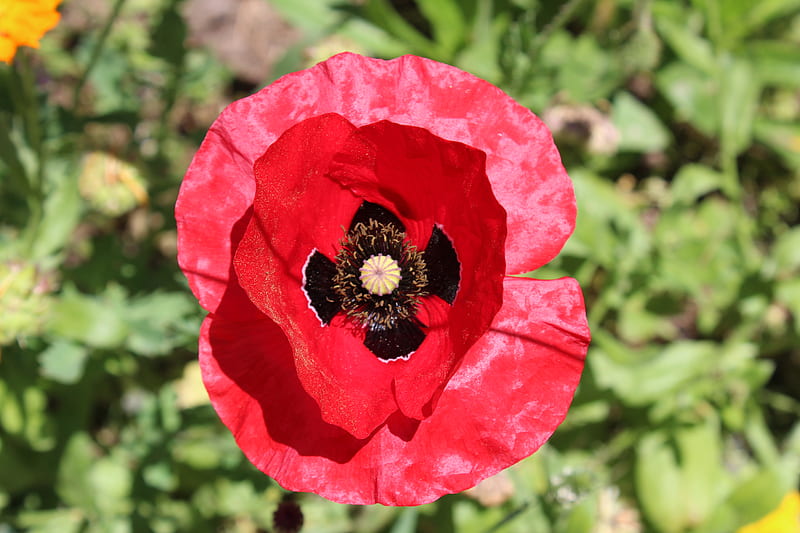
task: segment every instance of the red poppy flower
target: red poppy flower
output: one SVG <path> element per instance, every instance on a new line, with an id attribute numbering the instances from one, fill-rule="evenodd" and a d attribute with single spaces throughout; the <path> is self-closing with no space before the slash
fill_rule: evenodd
<path id="1" fill-rule="evenodd" d="M 571 279 L 544 281 L 509 276 L 535 269 L 553 258 L 575 227 L 574 193 L 549 132 L 537 118 L 494 86 L 450 66 L 408 55 L 388 62 L 344 53 L 305 71 L 289 74 L 252 96 L 231 104 L 214 123 L 185 176 L 176 207 L 179 237 L 179 262 L 202 306 L 209 311 L 200 334 L 200 362 L 211 402 L 249 460 L 289 490 L 314 492 L 340 503 L 410 505 L 431 502 L 443 494 L 461 491 L 531 454 L 545 442 L 563 419 L 578 383 L 589 339 L 580 287 Z"/>

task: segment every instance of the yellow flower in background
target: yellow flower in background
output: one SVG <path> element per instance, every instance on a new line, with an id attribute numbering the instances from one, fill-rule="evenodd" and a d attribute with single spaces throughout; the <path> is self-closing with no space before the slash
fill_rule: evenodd
<path id="1" fill-rule="evenodd" d="M 800 533 L 800 492 L 793 492 L 786 495 L 778 507 L 760 520 L 739 529 L 736 533 Z"/>
<path id="2" fill-rule="evenodd" d="M 0 61 L 10 64 L 19 46 L 27 46 L 38 48 L 40 38 L 58 23 L 60 15 L 56 9 L 61 0 L 0 0 Z"/>

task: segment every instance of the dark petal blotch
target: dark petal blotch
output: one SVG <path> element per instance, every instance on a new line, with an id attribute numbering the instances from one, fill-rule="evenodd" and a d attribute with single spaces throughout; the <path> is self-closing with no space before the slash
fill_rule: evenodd
<path id="1" fill-rule="evenodd" d="M 428 269 L 427 273 L 428 283 L 427 289 L 429 293 L 438 296 L 451 305 L 457 294 L 460 282 L 460 264 L 455 250 L 451 241 L 444 232 L 438 226 L 434 226 L 430 239 L 424 253 L 424 258 Z"/>
<path id="2" fill-rule="evenodd" d="M 374 220 L 379 223 L 385 225 L 392 224 L 400 232 L 405 232 L 405 227 L 398 217 L 389 210 L 378 204 L 366 201 L 364 201 L 360 206 L 354 215 L 350 225 L 349 231 L 352 231 L 358 223 L 362 223 L 366 226 L 369 226 L 369 221 Z"/>
<path id="3" fill-rule="evenodd" d="M 426 336 L 416 320 L 409 319 L 396 321 L 395 326 L 390 328 L 379 324 L 373 324 L 367 328 L 364 341 L 364 345 L 378 357 L 384 360 L 392 360 L 406 356 L 418 349 Z"/>
<path id="4" fill-rule="evenodd" d="M 307 262 L 304 272 L 304 288 L 312 307 L 322 322 L 327 325 L 341 309 L 341 303 L 339 297 L 333 289 L 333 279 L 336 274 L 336 264 L 320 252 L 315 250 Z"/>

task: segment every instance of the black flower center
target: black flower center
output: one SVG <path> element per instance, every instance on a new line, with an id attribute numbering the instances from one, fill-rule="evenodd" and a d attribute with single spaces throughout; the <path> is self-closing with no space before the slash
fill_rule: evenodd
<path id="1" fill-rule="evenodd" d="M 438 226 L 434 226 L 427 248 L 421 251 L 407 239 L 404 226 L 396 216 L 382 206 L 364 201 L 355 214 L 334 261 L 316 250 L 312 251 L 304 268 L 303 288 L 311 306 L 324 326 L 328 325 L 337 313 L 343 312 L 356 324 L 365 330 L 364 345 L 382 360 L 390 360 L 409 357 L 421 344 L 425 338 L 424 325 L 416 316 L 421 298 L 436 295 L 452 305 L 458 290 L 460 279 L 460 265 L 451 241 Z"/>
<path id="2" fill-rule="evenodd" d="M 397 229 L 393 223 L 385 224 L 372 219 L 366 224 L 359 221 L 341 242 L 341 247 L 336 257 L 336 274 L 333 279 L 333 289 L 339 297 L 342 310 L 359 324 L 367 327 L 377 325 L 391 328 L 400 320 L 414 318 L 420 298 L 427 295 L 426 265 L 421 252 L 406 240 L 405 233 Z"/>

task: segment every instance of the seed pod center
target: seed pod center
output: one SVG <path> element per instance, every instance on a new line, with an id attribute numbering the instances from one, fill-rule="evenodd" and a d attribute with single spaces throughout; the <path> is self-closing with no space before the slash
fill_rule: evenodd
<path id="1" fill-rule="evenodd" d="M 393 292 L 399 285 L 402 278 L 401 269 L 397 261 L 388 255 L 380 254 L 376 255 L 372 255 L 367 259 L 363 263 L 359 270 L 360 274 L 359 278 L 364 288 L 372 294 L 382 296 Z"/>

